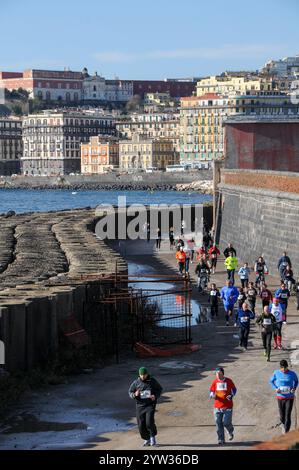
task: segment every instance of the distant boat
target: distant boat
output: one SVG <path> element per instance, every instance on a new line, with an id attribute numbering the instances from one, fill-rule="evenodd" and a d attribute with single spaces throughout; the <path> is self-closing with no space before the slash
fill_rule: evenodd
<path id="1" fill-rule="evenodd" d="M 78 193 L 74 191 L 75 192 L 70 193 L 73 195 L 76 195 Z"/>

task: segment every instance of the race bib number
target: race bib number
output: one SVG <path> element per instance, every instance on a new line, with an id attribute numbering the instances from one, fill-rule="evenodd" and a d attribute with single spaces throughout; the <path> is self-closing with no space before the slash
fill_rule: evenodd
<path id="1" fill-rule="evenodd" d="M 151 395 L 151 391 L 149 390 L 144 390 L 140 392 L 140 398 L 143 399 L 149 399 Z"/>
<path id="2" fill-rule="evenodd" d="M 238 298 L 239 301 L 243 299 L 243 296 L 241 295 L 239 295 Z"/>
<path id="3" fill-rule="evenodd" d="M 254 290 L 248 290 L 248 295 L 252 297 L 254 297 L 256 294 Z"/>
<path id="4" fill-rule="evenodd" d="M 216 296 L 217 294 L 217 292 L 215 291 L 211 291 L 210 294 L 212 296 Z"/>
<path id="5" fill-rule="evenodd" d="M 213 259 L 217 258 L 217 254 L 213 253 L 212 252 L 212 257 Z"/>
<path id="6" fill-rule="evenodd" d="M 291 389 L 290 388 L 289 386 L 281 386 L 280 388 L 279 386 L 281 394 L 289 394 Z"/>
<path id="7" fill-rule="evenodd" d="M 263 325 L 268 325 L 266 326 L 271 325 L 272 322 L 270 318 L 264 318 L 263 323 Z"/>
<path id="8" fill-rule="evenodd" d="M 286 299 L 288 297 L 287 293 L 282 293 L 281 296 L 281 298 Z"/>
<path id="9" fill-rule="evenodd" d="M 243 317 L 241 317 L 241 322 L 248 322 L 249 321 L 249 317 L 245 316 Z"/>
<path id="10" fill-rule="evenodd" d="M 216 390 L 219 391 L 227 391 L 227 383 L 225 382 L 221 383 L 217 383 L 216 386 Z"/>

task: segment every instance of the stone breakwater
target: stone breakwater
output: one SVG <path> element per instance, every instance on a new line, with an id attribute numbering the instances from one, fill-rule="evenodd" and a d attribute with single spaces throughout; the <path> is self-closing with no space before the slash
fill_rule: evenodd
<path id="1" fill-rule="evenodd" d="M 97 238 L 94 233 L 94 211 L 86 209 L 60 212 L 21 215 L 0 218 L 0 340 L 5 344 L 5 368 L 10 371 L 19 369 L 27 370 L 45 362 L 59 350 L 60 325 L 73 315 L 81 325 L 85 323 L 84 313 L 103 292 L 112 288 L 113 283 L 104 281 L 115 272 L 116 262 L 118 272 L 127 272 L 127 266 L 122 257 Z M 97 272 L 97 278 L 93 280 L 86 277 Z"/>
<path id="2" fill-rule="evenodd" d="M 165 190 L 186 190 L 183 185 L 190 185 L 190 190 L 201 191 L 201 185 L 197 183 L 203 182 L 202 188 L 205 189 L 209 181 L 212 181 L 212 172 L 207 170 L 197 171 L 173 173 L 159 172 L 155 173 L 119 174 L 116 173 L 90 176 L 84 175 L 72 176 L 70 175 L 58 177 L 43 177 L 39 176 L 33 177 L 26 176 L 8 177 L 0 179 L 0 188 L 9 189 L 56 189 L 79 190 L 156 190 L 164 191 Z"/>
<path id="3" fill-rule="evenodd" d="M 209 180 L 205 180 L 203 181 L 195 181 L 191 183 L 177 184 L 176 186 L 176 190 L 181 191 L 193 191 L 200 192 L 206 194 L 213 194 L 213 181 Z"/>

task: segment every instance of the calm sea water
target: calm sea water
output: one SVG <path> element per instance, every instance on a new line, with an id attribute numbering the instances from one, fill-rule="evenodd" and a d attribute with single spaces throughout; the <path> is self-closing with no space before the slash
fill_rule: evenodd
<path id="1" fill-rule="evenodd" d="M 149 204 L 197 204 L 211 201 L 212 197 L 208 195 L 175 191 L 102 191 L 90 190 L 82 191 L 60 190 L 26 190 L 18 189 L 14 190 L 0 189 L 0 213 L 13 210 L 17 213 L 70 209 L 86 207 L 95 207 L 100 204 L 110 204 L 117 205 L 118 201 L 118 196 L 126 196 L 126 203 L 129 204 L 137 203 L 146 205 Z"/>

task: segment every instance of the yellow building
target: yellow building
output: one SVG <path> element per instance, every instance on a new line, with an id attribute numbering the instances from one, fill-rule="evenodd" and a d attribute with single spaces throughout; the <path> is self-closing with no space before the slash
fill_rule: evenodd
<path id="1" fill-rule="evenodd" d="M 299 109 L 298 105 L 292 104 L 289 95 L 283 94 L 276 92 L 256 92 L 253 94 L 238 94 L 222 95 L 214 93 L 208 93 L 199 97 L 189 97 L 181 98 L 180 121 L 180 164 L 190 164 L 195 167 L 201 162 L 222 158 L 224 154 L 224 128 L 223 124 L 227 117 L 233 114 L 248 115 L 268 115 L 275 116 L 299 114 Z"/>
<path id="2" fill-rule="evenodd" d="M 95 136 L 91 137 L 89 142 L 81 144 L 81 174 L 99 174 L 104 172 L 115 167 L 119 167 L 119 144 L 116 138 L 110 137 Z"/>
<path id="3" fill-rule="evenodd" d="M 178 153 L 174 151 L 173 141 L 166 139 L 150 139 L 138 133 L 134 133 L 131 140 L 121 140 L 119 143 L 119 150 L 120 168 L 124 170 L 145 170 L 149 168 L 155 168 L 159 170 L 164 170 L 169 165 L 173 165 L 179 163 L 179 158 Z"/>
<path id="4" fill-rule="evenodd" d="M 173 141 L 173 146 L 178 153 L 180 149 L 179 143 L 180 133 L 180 117 L 179 113 L 137 113 L 132 115 L 127 119 L 116 122 L 116 128 L 120 137 L 131 139 L 134 133 L 138 133 L 150 139 L 158 139 L 165 138 Z"/>
<path id="5" fill-rule="evenodd" d="M 233 73 L 232 75 L 212 76 L 205 78 L 197 82 L 197 96 L 201 96 L 207 93 L 215 93 L 225 95 L 232 93 L 243 94 L 251 94 L 256 92 L 265 91 L 271 92 L 272 91 L 284 91 L 288 88 L 288 84 L 280 80 L 274 80 L 272 77 L 259 75 L 235 76 Z"/>

